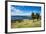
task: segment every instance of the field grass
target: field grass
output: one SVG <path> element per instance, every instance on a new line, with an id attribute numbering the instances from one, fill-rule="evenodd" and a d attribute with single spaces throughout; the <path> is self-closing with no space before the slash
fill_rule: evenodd
<path id="1" fill-rule="evenodd" d="M 34 22 L 32 21 L 34 20 L 30 20 L 26 19 L 28 20 L 23 20 L 23 21 L 19 23 L 18 21 L 14 22 L 11 22 L 11 28 L 26 28 L 37 27 L 41 27 L 41 20 L 36 21 L 38 20 L 36 18 Z"/>

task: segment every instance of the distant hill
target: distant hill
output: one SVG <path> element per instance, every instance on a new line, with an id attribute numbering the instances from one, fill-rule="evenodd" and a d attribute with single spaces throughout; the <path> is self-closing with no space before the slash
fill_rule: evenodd
<path id="1" fill-rule="evenodd" d="M 32 19 L 31 16 L 11 16 L 11 20 L 17 20 L 28 19 Z"/>

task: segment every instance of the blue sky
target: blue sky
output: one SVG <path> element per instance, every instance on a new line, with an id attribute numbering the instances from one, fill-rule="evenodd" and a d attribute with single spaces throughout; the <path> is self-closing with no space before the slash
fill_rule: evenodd
<path id="1" fill-rule="evenodd" d="M 41 7 L 39 6 L 25 6 L 15 5 L 11 5 L 11 14 L 12 16 L 15 15 L 13 16 L 18 15 L 27 15 L 29 16 L 33 13 L 31 12 L 37 13 L 41 13 Z"/>

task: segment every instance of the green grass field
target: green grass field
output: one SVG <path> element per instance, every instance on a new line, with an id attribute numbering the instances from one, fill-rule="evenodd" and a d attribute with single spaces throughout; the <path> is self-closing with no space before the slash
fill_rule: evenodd
<path id="1" fill-rule="evenodd" d="M 18 21 L 14 22 L 11 22 L 11 28 L 26 28 L 37 27 L 41 27 L 41 20 L 36 21 L 38 20 L 35 19 L 33 23 L 33 20 L 30 20 L 26 19 L 28 20 L 23 20 L 23 21 L 19 23 Z"/>

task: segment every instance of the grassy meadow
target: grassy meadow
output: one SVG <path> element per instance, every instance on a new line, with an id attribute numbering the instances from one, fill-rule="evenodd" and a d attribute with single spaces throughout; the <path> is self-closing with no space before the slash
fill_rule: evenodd
<path id="1" fill-rule="evenodd" d="M 26 28 L 37 27 L 41 27 L 41 20 L 36 21 L 38 20 L 36 18 L 33 23 L 33 20 L 26 19 L 20 22 L 17 21 L 11 22 L 11 28 Z"/>

